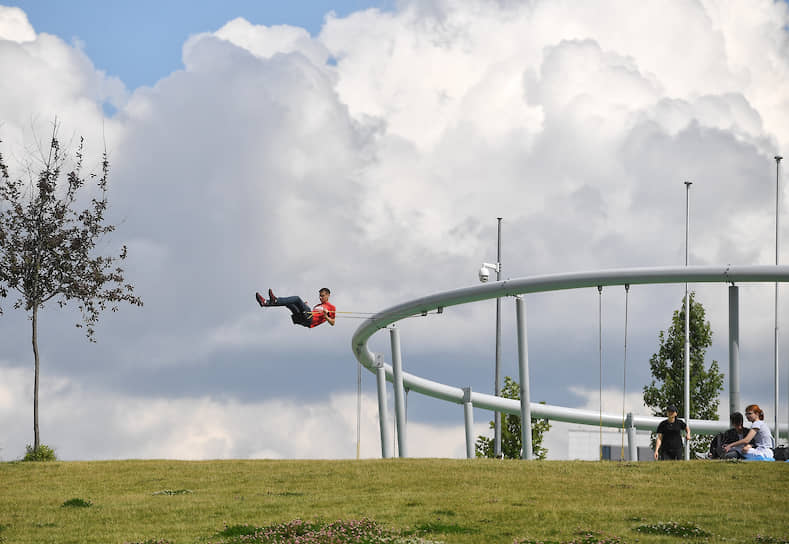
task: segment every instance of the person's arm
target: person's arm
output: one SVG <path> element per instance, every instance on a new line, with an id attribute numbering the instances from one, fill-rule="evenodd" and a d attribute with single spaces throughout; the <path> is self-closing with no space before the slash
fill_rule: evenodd
<path id="1" fill-rule="evenodd" d="M 724 451 L 728 452 L 729 451 L 736 446 L 748 444 L 756 435 L 756 430 L 750 429 L 745 436 L 745 437 L 735 442 L 733 442 L 724 446 Z"/>
<path id="2" fill-rule="evenodd" d="M 662 443 L 662 434 L 658 433 L 656 436 L 656 440 L 655 447 L 654 456 L 655 460 L 657 460 L 659 455 L 658 452 Z"/>
<path id="3" fill-rule="evenodd" d="M 691 437 L 691 432 L 689 426 L 686 421 L 685 427 L 686 433 L 686 440 L 689 441 L 690 441 Z"/>
<path id="4" fill-rule="evenodd" d="M 327 322 L 332 326 L 334 326 L 335 325 L 336 315 L 333 315 L 333 312 L 329 311 L 325 306 L 321 305 L 320 305 L 316 307 L 316 308 L 323 312 Z"/>

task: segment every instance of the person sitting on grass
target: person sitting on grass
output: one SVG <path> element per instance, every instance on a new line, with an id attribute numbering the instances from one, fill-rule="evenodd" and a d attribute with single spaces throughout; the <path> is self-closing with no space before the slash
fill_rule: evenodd
<path id="1" fill-rule="evenodd" d="M 768 426 L 764 421 L 764 412 L 758 405 L 753 404 L 746 407 L 745 416 L 751 423 L 751 427 L 743 438 L 723 447 L 727 453 L 738 446 L 742 446 L 743 458 L 747 461 L 774 461 L 773 444 L 773 438 L 770 430 Z"/>
<path id="2" fill-rule="evenodd" d="M 736 446 L 727 451 L 724 450 L 724 445 L 731 444 L 740 440 L 745 436 L 747 431 L 743 425 L 743 414 L 739 412 L 734 412 L 730 417 L 730 427 L 727 431 L 716 434 L 711 443 L 709 458 L 714 459 L 741 459 L 743 456 L 743 445 Z"/>
<path id="3" fill-rule="evenodd" d="M 311 309 L 306 302 L 298 296 L 276 297 L 271 289 L 268 290 L 269 298 L 267 301 L 258 291 L 255 295 L 258 304 L 262 307 L 286 306 L 291 312 L 291 318 L 294 324 L 303 326 L 309 328 L 313 328 L 327 321 L 331 326 L 335 326 L 336 312 L 336 307 L 329 302 L 329 298 L 331 293 L 330 289 L 324 287 L 319 290 L 319 295 L 320 303 L 316 305 Z"/>

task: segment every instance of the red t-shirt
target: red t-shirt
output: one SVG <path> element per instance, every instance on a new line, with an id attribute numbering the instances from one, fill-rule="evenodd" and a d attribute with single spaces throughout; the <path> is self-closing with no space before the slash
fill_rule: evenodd
<path id="1" fill-rule="evenodd" d="M 327 320 L 327 313 L 333 320 L 335 317 L 336 307 L 327 301 L 326 303 L 315 305 L 313 308 L 312 319 L 310 324 L 310 328 L 315 327 L 323 323 Z M 319 311 L 322 307 L 325 311 Z"/>

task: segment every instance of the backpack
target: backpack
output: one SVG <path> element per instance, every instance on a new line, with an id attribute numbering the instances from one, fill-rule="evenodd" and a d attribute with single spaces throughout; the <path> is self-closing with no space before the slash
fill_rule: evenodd
<path id="1" fill-rule="evenodd" d="M 774 450 L 774 459 L 777 461 L 785 461 L 789 459 L 789 446 L 777 446 Z"/>
<path id="2" fill-rule="evenodd" d="M 722 440 L 724 433 L 721 432 L 713 436 L 709 447 L 708 458 L 715 459 L 720 459 L 723 445 Z"/>

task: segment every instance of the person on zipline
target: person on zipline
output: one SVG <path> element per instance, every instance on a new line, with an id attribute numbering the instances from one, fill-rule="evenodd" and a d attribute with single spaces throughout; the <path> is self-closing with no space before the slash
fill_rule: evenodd
<path id="1" fill-rule="evenodd" d="M 267 301 L 259 292 L 256 292 L 256 300 L 261 307 L 285 306 L 292 312 L 291 318 L 294 324 L 310 328 L 313 328 L 327 321 L 331 326 L 335 326 L 336 312 L 336 307 L 329 302 L 331 292 L 330 289 L 323 287 L 319 291 L 320 304 L 315 305 L 311 310 L 306 302 L 298 296 L 276 297 L 271 289 L 268 290 L 269 298 Z"/>

